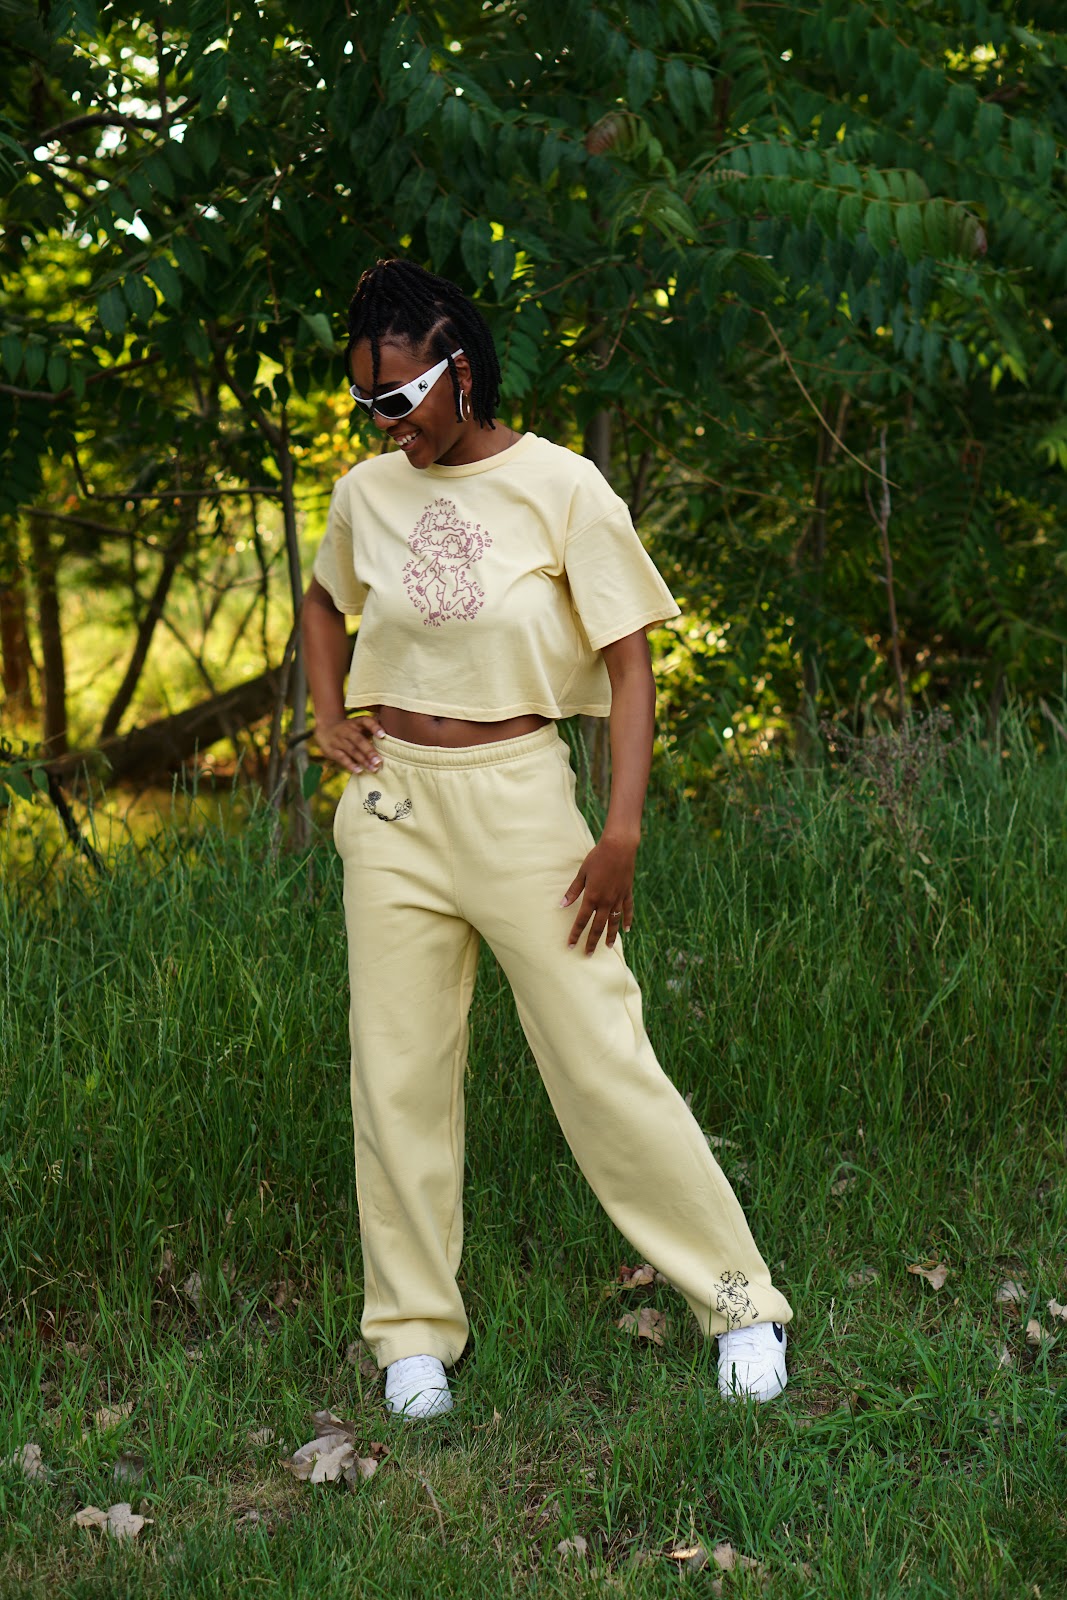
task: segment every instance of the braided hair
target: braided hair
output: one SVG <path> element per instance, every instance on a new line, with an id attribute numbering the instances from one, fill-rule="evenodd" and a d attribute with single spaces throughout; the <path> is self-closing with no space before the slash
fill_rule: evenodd
<path id="1" fill-rule="evenodd" d="M 447 359 L 458 421 L 462 421 L 461 388 L 451 353 L 460 347 L 468 357 L 471 373 L 471 411 L 477 423 L 491 426 L 499 402 L 500 368 L 490 330 L 481 314 L 453 283 L 401 258 L 382 259 L 362 274 L 349 306 L 348 321 L 349 338 L 345 354 L 346 367 L 354 347 L 365 339 L 371 343 L 373 394 L 379 393 L 380 344 L 389 339 L 402 340 L 419 349 L 427 346 L 437 360 Z"/>

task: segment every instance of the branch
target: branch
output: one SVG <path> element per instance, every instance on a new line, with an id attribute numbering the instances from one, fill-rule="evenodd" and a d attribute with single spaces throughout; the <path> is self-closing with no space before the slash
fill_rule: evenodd
<path id="1" fill-rule="evenodd" d="M 759 308 L 753 308 L 764 319 L 784 361 L 801 393 L 832 439 L 836 446 L 873 478 L 878 478 L 878 473 L 866 462 L 849 449 L 830 425 L 797 372 L 785 347 L 767 313 Z M 898 484 L 892 483 L 891 487 L 898 488 Z"/>
<path id="2" fill-rule="evenodd" d="M 70 385 L 56 392 L 34 389 L 24 389 L 6 384 L 0 384 L 0 392 L 19 399 L 45 401 L 55 403 L 73 397 L 75 392 Z M 152 355 L 136 361 L 119 364 L 113 367 L 102 369 L 86 378 L 86 387 L 112 378 L 118 375 L 147 366 L 156 364 L 161 358 L 157 355 Z"/>
<path id="3" fill-rule="evenodd" d="M 239 488 L 216 488 L 192 490 L 169 489 L 158 491 L 132 491 L 128 493 L 119 492 L 105 494 L 90 493 L 85 496 L 94 502 L 151 500 L 162 501 L 185 499 L 211 499 L 222 496 L 260 494 L 266 497 L 279 497 L 282 489 L 275 485 L 256 485 Z"/>
<path id="4" fill-rule="evenodd" d="M 171 110 L 168 114 L 155 117 L 139 117 L 113 112 L 105 112 L 84 114 L 59 124 L 39 135 L 33 136 L 32 148 L 59 140 L 68 135 L 93 126 L 120 126 L 132 129 L 145 128 L 166 130 L 172 120 L 182 116 L 195 105 L 197 97 L 193 97 Z"/>

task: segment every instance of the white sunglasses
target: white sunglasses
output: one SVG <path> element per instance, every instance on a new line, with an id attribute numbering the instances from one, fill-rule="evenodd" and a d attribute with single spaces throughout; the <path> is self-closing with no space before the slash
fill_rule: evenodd
<path id="1" fill-rule="evenodd" d="M 418 406 L 448 367 L 449 358 L 445 358 L 406 384 L 384 392 L 375 397 L 367 397 L 361 394 L 355 385 L 350 386 L 350 395 L 369 415 L 376 411 L 385 419 L 396 420 L 405 417 Z M 453 358 L 463 352 L 461 348 L 451 353 Z"/>

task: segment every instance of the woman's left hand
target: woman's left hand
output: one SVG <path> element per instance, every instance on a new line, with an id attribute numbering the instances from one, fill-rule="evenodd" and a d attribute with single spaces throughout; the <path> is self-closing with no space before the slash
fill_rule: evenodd
<path id="1" fill-rule="evenodd" d="M 561 902 L 564 907 L 571 905 L 581 894 L 582 902 L 568 938 L 568 947 L 573 948 L 580 940 L 587 926 L 589 930 L 585 943 L 585 955 L 592 955 L 603 933 L 607 947 L 613 947 L 618 931 L 629 931 L 633 917 L 633 884 L 637 847 L 603 837 L 585 859 Z"/>

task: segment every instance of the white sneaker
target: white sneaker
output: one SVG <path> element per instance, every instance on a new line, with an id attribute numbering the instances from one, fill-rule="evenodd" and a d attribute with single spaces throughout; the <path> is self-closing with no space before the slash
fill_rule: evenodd
<path id="1" fill-rule="evenodd" d="M 721 1333 L 718 1337 L 718 1377 L 720 1394 L 725 1399 L 754 1398 L 761 1401 L 771 1401 L 783 1391 L 787 1382 L 785 1355 L 787 1339 L 784 1325 L 772 1322 L 758 1322 L 746 1327 Z"/>
<path id="2" fill-rule="evenodd" d="M 451 1410 L 453 1403 L 442 1363 L 438 1358 L 427 1355 L 417 1355 L 395 1361 L 387 1366 L 385 1396 L 388 1410 L 407 1419 L 427 1418 L 439 1415 Z"/>

